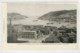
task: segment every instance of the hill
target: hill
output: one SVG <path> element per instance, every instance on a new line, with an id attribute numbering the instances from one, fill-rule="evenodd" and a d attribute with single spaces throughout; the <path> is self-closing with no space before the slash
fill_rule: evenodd
<path id="1" fill-rule="evenodd" d="M 22 15 L 18 13 L 8 13 L 7 16 L 8 21 L 10 19 L 15 20 L 19 20 L 24 19 L 29 17 Z"/>
<path id="2" fill-rule="evenodd" d="M 52 11 L 43 15 L 38 18 L 38 19 L 43 20 L 53 21 L 58 22 L 72 22 L 70 23 L 76 22 L 76 17 L 77 13 L 76 10 L 63 10 L 59 11 L 53 11 L 55 12 Z"/>

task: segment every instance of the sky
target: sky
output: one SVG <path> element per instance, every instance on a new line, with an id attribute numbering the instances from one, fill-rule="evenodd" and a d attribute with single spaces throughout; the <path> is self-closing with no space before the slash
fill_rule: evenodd
<path id="1" fill-rule="evenodd" d="M 7 6 L 7 12 L 9 13 L 14 12 L 19 13 L 23 15 L 30 16 L 42 16 L 42 15 L 52 11 L 64 10 L 68 10 L 77 9 L 77 6 L 74 4 L 64 4 L 66 3 L 62 4 L 53 4 L 55 3 L 52 4 L 48 3 L 50 4 L 42 3 L 43 4 L 39 3 L 8 3 Z"/>

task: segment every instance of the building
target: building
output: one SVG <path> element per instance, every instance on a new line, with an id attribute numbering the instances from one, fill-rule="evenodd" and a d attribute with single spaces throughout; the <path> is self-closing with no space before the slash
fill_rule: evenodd
<path id="1" fill-rule="evenodd" d="M 23 38 L 32 39 L 37 39 L 37 35 L 35 31 L 22 31 L 20 35 L 19 34 L 19 38 Z"/>

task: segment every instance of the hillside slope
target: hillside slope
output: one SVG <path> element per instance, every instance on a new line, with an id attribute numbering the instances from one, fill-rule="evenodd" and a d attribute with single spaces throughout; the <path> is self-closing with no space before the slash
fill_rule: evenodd
<path id="1" fill-rule="evenodd" d="M 63 10 L 59 11 L 51 12 L 45 14 L 38 18 L 38 19 L 43 20 L 53 21 L 58 22 L 76 22 L 76 17 L 77 13 L 76 10 Z"/>
<path id="2" fill-rule="evenodd" d="M 18 13 L 8 13 L 7 16 L 8 21 L 10 19 L 15 20 L 19 20 L 24 19 L 29 17 L 22 15 Z"/>

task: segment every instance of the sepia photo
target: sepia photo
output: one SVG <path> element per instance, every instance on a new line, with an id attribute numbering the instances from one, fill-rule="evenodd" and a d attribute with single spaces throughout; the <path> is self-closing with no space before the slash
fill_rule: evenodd
<path id="1" fill-rule="evenodd" d="M 7 22 L 8 20 L 7 25 L 7 43 L 76 43 L 77 39 L 76 41 L 77 34 L 75 33 L 77 33 L 76 29 L 77 29 L 76 25 L 77 13 L 76 5 L 72 4 L 38 4 L 34 3 L 36 4 L 18 3 L 8 3 L 7 6 Z"/>

